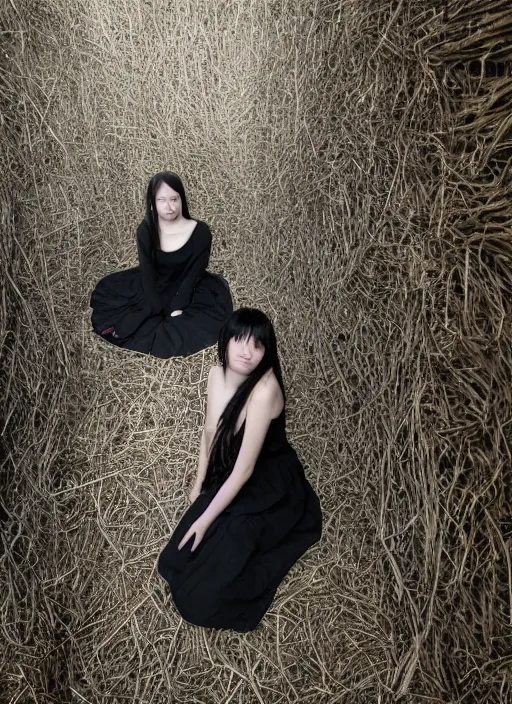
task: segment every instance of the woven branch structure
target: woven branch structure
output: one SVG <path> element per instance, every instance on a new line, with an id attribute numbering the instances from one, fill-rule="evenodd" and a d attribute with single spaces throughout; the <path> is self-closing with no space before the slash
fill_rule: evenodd
<path id="1" fill-rule="evenodd" d="M 2 112 L 0 371 L 3 410 L 1 443 L 0 700 L 12 704 L 63 702 L 102 704 L 110 702 L 232 704 L 504 703 L 510 701 L 512 601 L 511 533 L 512 165 L 512 14 L 501 0 L 259 0 L 184 0 L 180 3 L 143 0 L 0 0 L 2 28 L 1 104 Z M 290 572 L 257 631 L 244 635 L 193 628 L 180 619 L 155 571 L 155 560 L 185 508 L 197 457 L 208 369 L 215 360 L 214 348 L 186 359 L 160 360 L 110 347 L 90 333 L 88 294 L 103 274 L 136 264 L 135 228 L 141 217 L 147 178 L 164 167 L 178 171 L 186 182 L 192 214 L 208 221 L 215 236 L 211 268 L 228 278 L 237 302 L 266 310 L 275 321 L 289 399 L 288 432 L 323 503 L 325 535 Z"/>

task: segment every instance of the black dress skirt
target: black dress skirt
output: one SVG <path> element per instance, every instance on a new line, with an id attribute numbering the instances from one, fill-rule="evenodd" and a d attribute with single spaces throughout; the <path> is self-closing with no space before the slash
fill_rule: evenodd
<path id="1" fill-rule="evenodd" d="M 285 433 L 285 411 L 271 424 L 252 475 L 230 504 L 209 527 L 197 549 L 191 553 L 193 538 L 179 551 L 177 546 L 194 521 L 202 514 L 214 497 L 215 490 L 202 493 L 184 514 L 169 542 L 159 557 L 158 572 L 169 584 L 176 608 L 185 620 L 198 626 L 247 632 L 255 629 L 271 604 L 279 584 L 292 566 L 308 548 L 321 538 L 322 516 L 318 497 L 305 477 L 303 468 Z M 236 440 L 241 445 L 243 425 Z"/>
<path id="2" fill-rule="evenodd" d="M 221 276 L 206 271 L 211 249 L 211 231 L 205 222 L 199 220 L 185 246 L 173 252 L 165 252 L 152 246 L 147 222 L 143 221 L 137 231 L 139 266 L 107 275 L 97 285 L 91 296 L 93 330 L 107 341 L 121 347 L 163 358 L 189 355 L 217 343 L 220 329 L 234 309 L 228 284 Z M 170 312 L 182 309 L 181 315 L 171 317 Z"/>

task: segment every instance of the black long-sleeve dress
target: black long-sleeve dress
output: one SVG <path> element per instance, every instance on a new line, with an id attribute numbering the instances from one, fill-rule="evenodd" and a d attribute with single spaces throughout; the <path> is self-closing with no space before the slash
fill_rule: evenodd
<path id="1" fill-rule="evenodd" d="M 139 266 L 107 275 L 98 283 L 91 296 L 93 330 L 108 341 L 119 346 L 163 358 L 189 355 L 216 343 L 220 329 L 233 310 L 232 298 L 226 281 L 220 275 L 205 271 L 210 257 L 212 237 L 208 225 L 199 219 L 189 239 L 179 250 L 168 252 L 153 248 L 147 223 L 144 219 L 137 229 L 137 243 Z M 170 312 L 182 309 L 182 315 L 171 317 Z"/>
<path id="2" fill-rule="evenodd" d="M 215 490 L 203 492 L 187 510 L 159 558 L 158 571 L 169 584 L 175 605 L 184 619 L 195 625 L 244 632 L 255 629 L 272 602 L 279 584 L 292 566 L 308 548 L 321 538 L 322 518 L 319 499 L 306 478 L 300 460 L 286 438 L 284 411 L 271 423 L 252 475 L 224 511 L 213 521 L 196 550 L 191 552 L 193 538 L 179 551 L 178 546 L 184 535 L 214 498 Z M 235 436 L 233 458 L 237 456 L 243 437 L 245 422 Z"/>

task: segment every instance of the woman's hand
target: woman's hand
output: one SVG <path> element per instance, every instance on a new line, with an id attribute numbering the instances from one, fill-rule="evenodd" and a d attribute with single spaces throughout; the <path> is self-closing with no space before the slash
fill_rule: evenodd
<path id="1" fill-rule="evenodd" d="M 181 310 L 175 310 L 170 313 L 170 317 L 174 317 L 182 314 L 183 311 Z"/>
<path id="2" fill-rule="evenodd" d="M 201 485 L 196 484 L 195 482 L 189 494 L 189 497 L 190 503 L 194 503 L 196 499 L 197 499 L 201 491 Z"/>
<path id="3" fill-rule="evenodd" d="M 184 545 L 195 535 L 194 541 L 190 552 L 194 552 L 194 551 L 200 543 L 203 538 L 205 533 L 209 526 L 209 522 L 202 517 L 204 516 L 200 516 L 191 526 L 182 539 L 178 547 L 178 550 L 181 550 Z"/>

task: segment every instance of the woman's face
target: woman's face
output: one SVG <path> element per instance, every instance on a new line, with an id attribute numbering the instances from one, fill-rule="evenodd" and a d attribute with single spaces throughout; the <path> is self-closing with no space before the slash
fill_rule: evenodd
<path id="1" fill-rule="evenodd" d="M 248 336 L 237 340 L 233 337 L 229 341 L 227 348 L 227 365 L 231 370 L 244 375 L 249 375 L 260 363 L 265 353 L 265 347 L 252 336 Z"/>
<path id="2" fill-rule="evenodd" d="M 159 220 L 166 222 L 171 222 L 179 218 L 182 212 L 182 204 L 180 194 L 164 182 L 158 187 L 155 196 L 156 207 Z"/>

